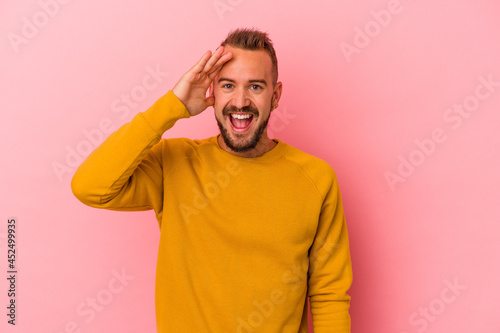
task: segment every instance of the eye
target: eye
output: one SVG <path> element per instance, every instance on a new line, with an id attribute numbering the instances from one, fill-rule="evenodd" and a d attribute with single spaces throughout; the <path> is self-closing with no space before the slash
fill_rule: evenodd
<path id="1" fill-rule="evenodd" d="M 251 86 L 251 89 L 254 90 L 258 90 L 262 89 L 261 86 L 255 84 Z"/>
<path id="2" fill-rule="evenodd" d="M 230 89 L 233 88 L 233 85 L 229 83 L 225 84 L 222 86 L 222 87 L 226 89 Z"/>

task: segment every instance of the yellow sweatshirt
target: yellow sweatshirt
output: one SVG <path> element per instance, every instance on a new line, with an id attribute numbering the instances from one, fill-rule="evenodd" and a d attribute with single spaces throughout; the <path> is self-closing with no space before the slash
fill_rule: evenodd
<path id="1" fill-rule="evenodd" d="M 307 296 L 310 300 L 315 333 L 350 333 L 349 298 L 347 293 L 352 281 L 352 275 L 347 232 L 338 183 L 332 168 L 325 162 L 277 140 L 277 145 L 263 156 L 255 158 L 240 157 L 220 149 L 215 136 L 204 140 L 174 139 L 161 139 L 162 134 L 179 120 L 190 116 L 182 102 L 170 91 L 146 111 L 137 115 L 114 133 L 88 157 L 75 173 L 72 182 L 73 193 L 81 202 L 93 207 L 125 211 L 154 209 L 161 231 L 156 276 L 156 315 L 158 332 L 189 333 L 250 333 L 254 332 L 285 333 L 307 332 Z"/>

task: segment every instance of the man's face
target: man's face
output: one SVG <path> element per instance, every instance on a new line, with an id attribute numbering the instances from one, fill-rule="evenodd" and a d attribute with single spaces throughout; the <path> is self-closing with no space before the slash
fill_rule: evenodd
<path id="1" fill-rule="evenodd" d="M 272 64 L 269 54 L 265 50 L 252 51 L 226 46 L 224 51 L 233 53 L 231 60 L 225 64 L 214 80 L 213 93 L 215 98 L 214 111 L 225 145 L 234 152 L 248 152 L 264 141 L 271 140 L 267 136 L 267 124 L 271 110 L 275 108 L 281 94 L 281 85 L 280 81 L 273 87 Z"/>

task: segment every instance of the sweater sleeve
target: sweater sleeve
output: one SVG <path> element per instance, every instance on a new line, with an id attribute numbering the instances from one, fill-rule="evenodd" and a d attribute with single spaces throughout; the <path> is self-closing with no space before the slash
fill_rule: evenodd
<path id="1" fill-rule="evenodd" d="M 349 313 L 350 297 L 347 292 L 352 282 L 352 272 L 347 231 L 340 192 L 335 174 L 333 174 L 333 182 L 324 200 L 320 215 L 318 227 L 314 242 L 311 248 L 310 254 L 308 296 L 310 297 L 310 303 L 313 325 L 315 333 L 350 333 L 350 317 Z"/>
<path id="2" fill-rule="evenodd" d="M 160 140 L 163 133 L 174 125 L 179 118 L 188 118 L 190 114 L 182 103 L 170 90 L 144 112 L 138 114 L 129 122 L 113 133 L 92 153 L 87 158 L 76 171 L 71 183 L 73 193 L 83 203 L 92 207 L 116 210 L 143 210 L 154 209 L 157 215 L 162 211 L 163 188 L 162 157 L 161 145 L 157 144 Z"/>

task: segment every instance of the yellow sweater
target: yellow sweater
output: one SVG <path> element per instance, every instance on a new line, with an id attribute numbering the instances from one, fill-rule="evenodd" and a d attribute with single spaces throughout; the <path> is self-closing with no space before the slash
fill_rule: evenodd
<path id="1" fill-rule="evenodd" d="M 352 281 L 348 239 L 338 182 L 332 169 L 327 163 L 277 140 L 277 145 L 261 157 L 247 158 L 237 156 L 220 149 L 216 137 L 201 140 L 177 139 L 161 139 L 162 134 L 174 125 L 178 119 L 190 117 L 188 111 L 170 90 L 146 111 L 137 115 L 113 134 L 87 158 L 74 175 L 72 182 L 73 193 L 81 202 L 93 207 L 125 211 L 154 209 L 161 230 L 156 277 L 156 315 L 158 332 L 191 333 L 248 333 L 253 332 L 286 333 L 307 332 L 307 299 L 309 295 L 315 333 L 350 332 L 349 297 L 347 293 Z"/>

